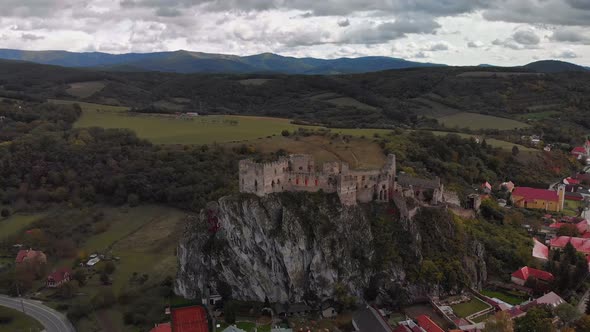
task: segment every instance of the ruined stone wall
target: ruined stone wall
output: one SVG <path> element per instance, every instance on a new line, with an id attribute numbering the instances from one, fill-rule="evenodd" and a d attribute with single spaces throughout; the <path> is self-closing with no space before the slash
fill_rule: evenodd
<path id="1" fill-rule="evenodd" d="M 285 175 L 288 171 L 288 160 L 285 158 L 281 158 L 275 162 L 267 163 L 263 164 L 263 190 L 264 194 L 266 194 L 284 191 L 285 183 Z"/>
<path id="2" fill-rule="evenodd" d="M 255 163 L 251 160 L 247 159 L 248 160 L 241 160 L 239 164 L 239 184 L 240 192 L 256 194 L 260 196 L 264 195 L 263 189 L 264 185 L 263 177 L 263 168 L 262 164 Z"/>
<path id="3" fill-rule="evenodd" d="M 299 154 L 291 155 L 289 161 L 289 165 L 292 172 L 315 172 L 315 163 L 313 158 L 311 155 Z"/>
<path id="4" fill-rule="evenodd" d="M 348 175 L 346 176 L 340 176 L 338 180 L 337 189 L 337 193 L 339 197 L 342 204 L 345 205 L 355 205 L 357 200 L 357 195 L 356 197 L 357 190 L 355 177 Z"/>

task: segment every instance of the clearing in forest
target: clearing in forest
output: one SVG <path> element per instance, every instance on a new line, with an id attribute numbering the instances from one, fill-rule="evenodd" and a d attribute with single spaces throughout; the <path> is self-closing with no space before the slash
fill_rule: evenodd
<path id="1" fill-rule="evenodd" d="M 481 129 L 491 129 L 506 130 L 530 127 L 529 125 L 515 120 L 493 116 L 486 115 L 475 113 L 462 112 L 455 114 L 441 117 L 436 120 L 450 128 L 458 127 L 459 128 L 468 128 L 476 130 Z"/>

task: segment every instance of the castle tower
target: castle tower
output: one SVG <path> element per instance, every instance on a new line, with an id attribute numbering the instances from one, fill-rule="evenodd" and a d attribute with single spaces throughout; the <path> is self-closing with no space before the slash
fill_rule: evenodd
<path id="1" fill-rule="evenodd" d="M 558 192 L 558 202 L 557 211 L 563 211 L 564 207 L 565 197 L 565 186 L 564 184 L 560 184 L 558 187 L 557 194 Z"/>

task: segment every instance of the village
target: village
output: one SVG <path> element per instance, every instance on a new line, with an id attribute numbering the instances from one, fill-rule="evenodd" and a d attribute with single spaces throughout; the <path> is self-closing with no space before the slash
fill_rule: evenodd
<path id="1" fill-rule="evenodd" d="M 215 294 L 203 299 L 208 309 L 199 304 L 171 305 L 162 309 L 171 322 L 154 325 L 152 332 L 184 331 L 183 327 L 191 327 L 190 331 L 221 331 L 234 332 L 265 331 L 278 332 L 341 331 L 343 322 L 349 321 L 352 325 L 347 329 L 362 332 L 409 332 L 484 331 L 487 321 L 498 319 L 512 320 L 526 316 L 528 311 L 540 305 L 544 305 L 554 308 L 570 306 L 580 313 L 586 312 L 588 293 L 585 277 L 590 269 L 590 216 L 587 208 L 590 197 L 590 175 L 584 170 L 542 188 L 519 186 L 509 180 L 498 183 L 486 182 L 474 188 L 467 198 L 467 205 L 462 207 L 456 193 L 445 189 L 440 180 L 416 178 L 396 170 L 396 155 L 389 155 L 384 166 L 378 170 L 351 170 L 345 162 L 325 163 L 322 168 L 316 166 L 312 157 L 305 155 L 292 155 L 272 163 L 258 164 L 246 159 L 240 163 L 240 188 L 242 192 L 263 196 L 284 191 L 322 191 L 337 194 L 344 206 L 373 201 L 386 202 L 401 197 L 410 197 L 430 206 L 443 206 L 452 210 L 467 211 L 475 215 L 492 206 L 499 209 L 529 211 L 536 219 L 528 218 L 522 226 L 530 233 L 533 263 L 529 266 L 523 266 L 501 280 L 489 280 L 481 290 L 469 289 L 456 296 L 430 297 L 423 302 L 399 310 L 368 304 L 359 307 L 354 311 L 344 309 L 334 302 L 328 301 L 318 307 L 302 303 L 266 303 L 262 306 L 244 302 L 233 309 L 235 317 L 228 322 L 223 296 Z M 97 278 L 103 286 L 113 283 L 110 274 L 121 259 L 105 253 L 93 253 L 78 260 L 75 272 L 69 267 L 57 266 L 48 270 L 48 258 L 45 252 L 16 245 L 17 251 L 14 260 L 17 270 L 43 282 L 35 296 L 40 297 L 72 291 L 68 285 L 72 280 Z M 584 277 L 563 288 L 559 261 L 571 256 L 571 270 L 578 271 L 583 256 Z M 590 140 L 581 147 L 575 147 L 571 156 L 584 164 L 590 160 Z M 553 322 L 557 327 L 565 323 L 555 316 Z M 85 271 L 84 276 L 77 275 L 80 270 Z"/>

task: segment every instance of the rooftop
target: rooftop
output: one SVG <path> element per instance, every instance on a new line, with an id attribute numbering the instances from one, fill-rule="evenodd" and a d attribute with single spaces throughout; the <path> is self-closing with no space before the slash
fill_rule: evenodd
<path id="1" fill-rule="evenodd" d="M 554 277 L 551 273 L 544 271 L 532 268 L 525 266 L 518 270 L 513 273 L 512 272 L 512 277 L 518 278 L 519 279 L 526 280 L 530 277 L 532 277 L 545 281 L 551 281 L 555 278 Z"/>
<path id="2" fill-rule="evenodd" d="M 203 307 L 198 305 L 184 307 L 174 308 L 171 309 L 172 326 L 172 330 L 175 332 L 208 332 L 208 323 L 206 311 Z"/>
<path id="3" fill-rule="evenodd" d="M 553 201 L 558 202 L 558 196 L 557 192 L 545 189 L 532 188 L 528 187 L 516 187 L 511 195 L 514 197 L 522 197 L 526 201 L 542 200 L 549 201 Z"/>
<path id="4" fill-rule="evenodd" d="M 444 330 L 437 325 L 428 315 L 421 315 L 416 318 L 419 326 L 427 332 L 444 332 Z"/>

